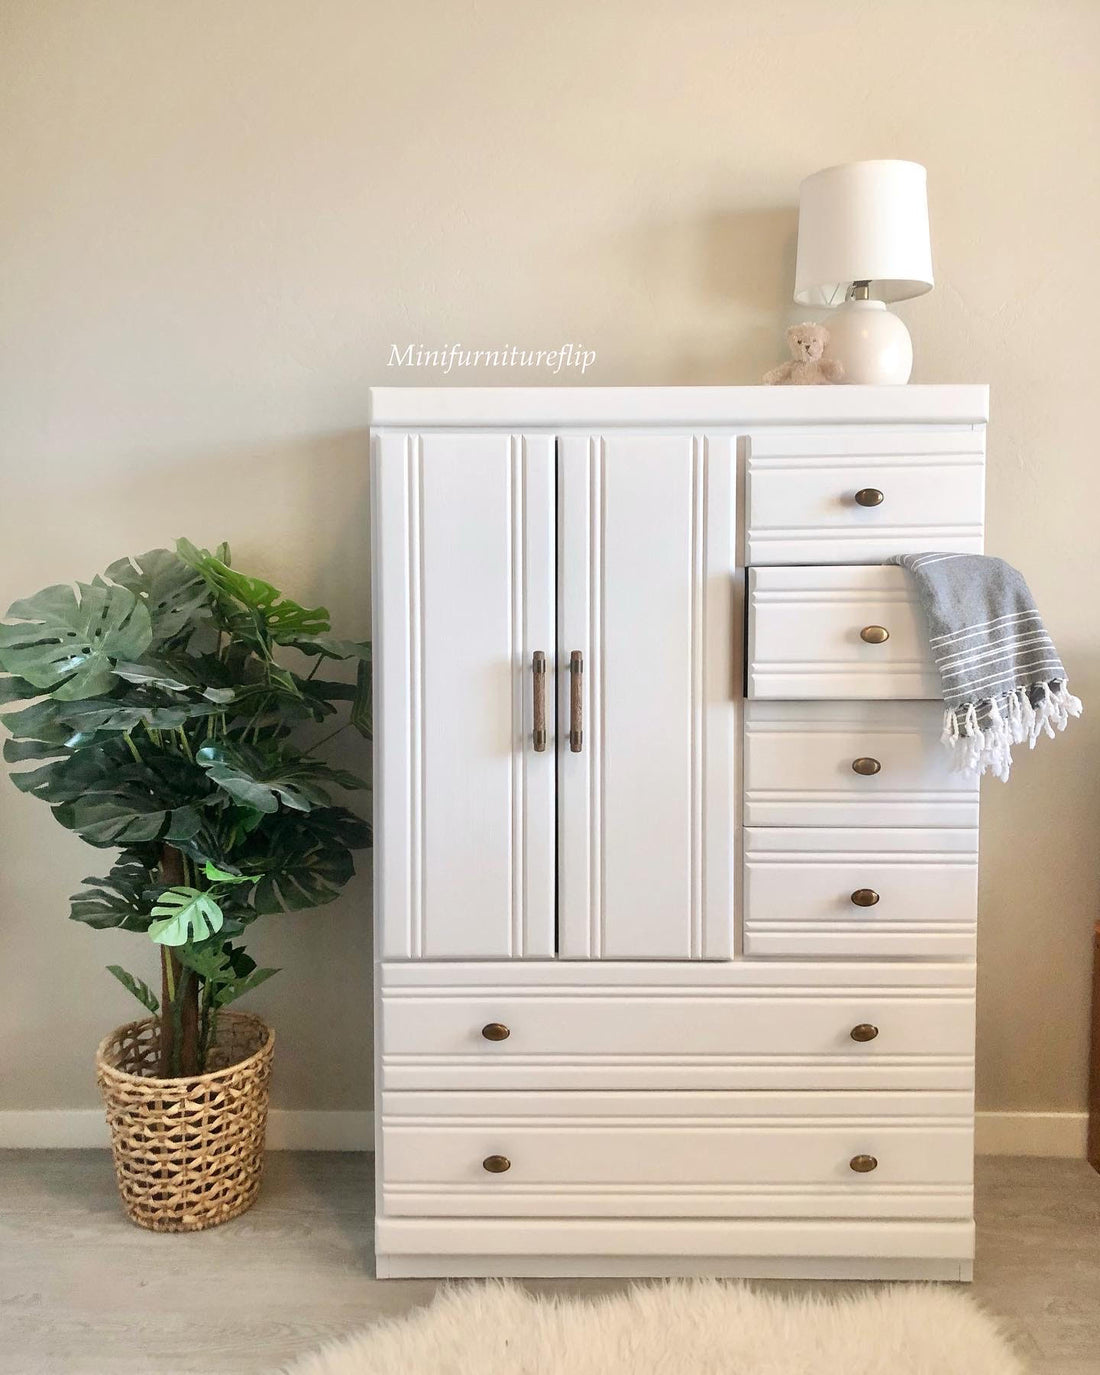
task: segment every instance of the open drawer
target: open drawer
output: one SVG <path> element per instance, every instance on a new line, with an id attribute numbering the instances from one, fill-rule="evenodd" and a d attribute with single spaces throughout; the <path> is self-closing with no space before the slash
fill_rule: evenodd
<path id="1" fill-rule="evenodd" d="M 749 572 L 748 696 L 761 698 L 812 699 L 930 699 L 940 696 L 940 682 L 928 650 L 926 626 L 907 572 L 896 565 L 752 568 Z"/>

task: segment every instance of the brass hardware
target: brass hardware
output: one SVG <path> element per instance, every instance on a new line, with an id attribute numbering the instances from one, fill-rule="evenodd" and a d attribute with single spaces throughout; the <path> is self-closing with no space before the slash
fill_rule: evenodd
<path id="1" fill-rule="evenodd" d="M 547 744 L 546 715 L 546 654 L 540 650 L 533 653 L 532 663 L 533 685 L 533 747 L 536 752 L 544 752 Z"/>
<path id="2" fill-rule="evenodd" d="M 494 1042 L 500 1042 L 506 1040 L 510 1035 L 510 1029 L 504 1024 L 497 1022 L 491 1022 L 482 1028 L 481 1033 L 484 1039 Z"/>
<path id="3" fill-rule="evenodd" d="M 884 500 L 884 494 L 881 490 L 873 488 L 864 488 L 856 492 L 854 499 L 856 503 L 863 507 L 874 507 L 880 505 Z"/>
<path id="4" fill-rule="evenodd" d="M 870 625 L 863 628 L 860 632 L 860 638 L 866 643 L 876 645 L 885 643 L 889 638 L 889 631 L 884 627 L 876 625 Z"/>
<path id="5" fill-rule="evenodd" d="M 852 770 L 856 773 L 863 776 L 872 776 L 880 772 L 882 766 L 879 760 L 869 757 L 859 757 L 852 761 Z"/>
<path id="6" fill-rule="evenodd" d="M 482 1160 L 483 1167 L 487 1172 L 498 1174 L 508 1171 L 511 1167 L 511 1162 L 506 1156 L 500 1155 L 491 1155 Z"/>
<path id="7" fill-rule="evenodd" d="M 880 897 L 878 893 L 871 889 L 867 888 L 862 888 L 854 891 L 851 895 L 850 902 L 858 907 L 867 908 L 874 906 L 880 901 Z"/>
<path id="8" fill-rule="evenodd" d="M 854 1041 L 860 1043 L 865 1043 L 874 1040 L 879 1034 L 879 1030 L 875 1025 L 863 1023 L 865 1024 L 859 1024 L 852 1028 L 850 1032 L 850 1038 Z"/>
<path id="9" fill-rule="evenodd" d="M 849 1163 L 851 1170 L 858 1173 L 869 1173 L 875 1170 L 878 1165 L 878 1161 L 873 1155 L 861 1154 L 853 1157 Z"/>
<path id="10" fill-rule="evenodd" d="M 571 753 L 581 752 L 583 740 L 583 655 L 581 651 L 573 651 L 570 655 L 570 722 L 569 741 Z"/>

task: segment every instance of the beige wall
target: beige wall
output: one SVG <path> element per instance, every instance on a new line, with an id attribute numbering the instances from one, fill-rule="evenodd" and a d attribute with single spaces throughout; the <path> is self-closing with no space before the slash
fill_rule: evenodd
<path id="1" fill-rule="evenodd" d="M 1090 714 L 1065 737 L 1021 761 L 1011 784 L 987 786 L 982 878 L 980 1097 L 986 1109 L 1078 1109 L 1084 1101 L 1088 936 L 1097 908 L 1100 572 L 1095 398 L 1100 367 L 1097 285 L 1100 9 L 1094 0 L 594 0 L 368 3 L 364 0 L 6 0 L 0 11 L 0 197 L 3 219 L 0 603 L 174 538 L 232 539 L 240 563 L 334 609 L 342 634 L 365 635 L 368 625 L 365 435 L 367 385 L 438 380 L 385 367 L 391 343 L 552 346 L 569 339 L 599 351 L 587 383 L 752 383 L 781 356 L 780 328 L 788 320 L 797 183 L 809 170 L 853 158 L 901 155 L 929 166 L 937 279 L 933 294 L 902 308 L 917 341 L 916 381 L 990 381 L 989 548 L 1025 569 Z M 2 1107 L 92 1106 L 91 1048 L 134 1008 L 101 968 L 115 960 L 152 971 L 142 941 L 67 923 L 66 895 L 102 861 L 7 784 L 0 791 L 0 1050 Z M 280 1029 L 277 1101 L 292 1108 L 357 1108 L 370 1104 L 368 882 L 363 875 L 340 903 L 313 914 L 267 921 L 256 953 L 286 970 L 256 998 Z M 460 381 L 523 381 L 498 371 Z"/>

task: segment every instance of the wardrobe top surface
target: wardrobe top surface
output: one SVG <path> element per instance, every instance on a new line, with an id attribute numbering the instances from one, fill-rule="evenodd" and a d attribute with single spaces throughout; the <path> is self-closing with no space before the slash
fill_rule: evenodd
<path id="1" fill-rule="evenodd" d="M 904 423 L 975 425 L 988 420 L 989 386 L 969 384 L 870 386 L 841 384 L 812 386 L 648 387 L 376 387 L 369 390 L 371 424 L 377 428 L 522 426 L 526 427 L 708 425 L 741 429 L 770 424 L 881 424 Z"/>

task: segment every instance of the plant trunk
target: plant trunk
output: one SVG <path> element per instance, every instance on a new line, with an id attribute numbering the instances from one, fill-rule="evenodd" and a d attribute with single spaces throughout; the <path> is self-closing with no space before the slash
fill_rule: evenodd
<path id="1" fill-rule="evenodd" d="M 199 1045 L 198 976 L 181 964 L 170 947 L 161 946 L 162 990 L 161 995 L 159 1076 L 163 1078 L 194 1075 L 198 1073 Z M 166 843 L 162 848 L 160 865 L 162 882 L 166 885 L 182 885 L 185 880 L 182 853 Z"/>

